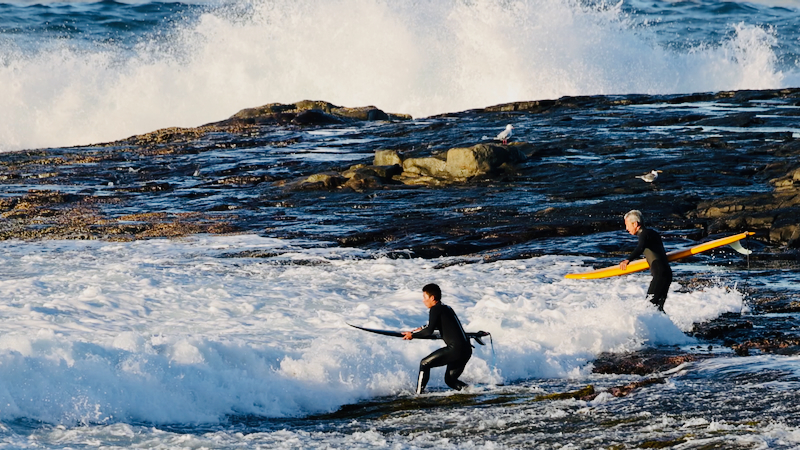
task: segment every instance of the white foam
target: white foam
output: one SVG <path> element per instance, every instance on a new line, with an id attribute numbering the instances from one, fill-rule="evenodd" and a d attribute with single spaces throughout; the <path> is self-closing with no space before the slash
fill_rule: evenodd
<path id="1" fill-rule="evenodd" d="M 229 117 L 240 109 L 272 102 L 293 102 L 304 99 L 321 99 L 348 106 L 376 105 L 388 111 L 409 113 L 417 117 L 507 102 L 575 95 L 642 93 L 657 94 L 780 87 L 800 81 L 797 73 L 783 73 L 774 66 L 779 38 L 772 29 L 741 24 L 733 26 L 731 35 L 719 42 L 680 53 L 659 48 L 649 27 L 631 24 L 618 5 L 591 6 L 575 0 L 549 0 L 533 2 L 457 1 L 386 2 L 379 0 L 242 1 L 201 15 L 196 21 L 165 30 L 130 51 L 111 42 L 87 44 L 48 40 L 37 50 L 20 50 L 10 39 L 0 44 L 0 150 L 84 144 L 113 140 L 170 126 L 195 126 Z"/>
<path id="2" fill-rule="evenodd" d="M 741 293 L 723 288 L 669 295 L 666 317 L 643 299 L 649 277 L 635 276 L 596 281 L 566 280 L 563 275 L 576 269 L 577 258 L 555 257 L 434 268 L 441 261 L 384 259 L 351 249 L 312 247 L 307 243 L 243 236 L 119 243 L 83 242 L 0 242 L 0 287 L 4 293 L 0 316 L 0 420 L 21 417 L 65 424 L 135 422 L 168 423 L 215 422 L 227 414 L 253 414 L 272 417 L 294 416 L 330 410 L 359 399 L 412 391 L 419 360 L 442 343 L 433 341 L 408 341 L 364 333 L 345 324 L 404 330 L 425 324 L 428 316 L 419 292 L 424 283 L 438 282 L 468 331 L 491 331 L 497 355 L 479 345 L 463 376 L 464 381 L 490 384 L 539 377 L 565 377 L 586 375 L 597 352 L 637 350 L 645 346 L 689 344 L 694 341 L 683 333 L 695 322 L 741 307 Z M 274 258 L 219 258 L 222 254 L 251 249 L 286 252 Z M 443 388 L 441 369 L 434 369 L 430 386 Z"/>

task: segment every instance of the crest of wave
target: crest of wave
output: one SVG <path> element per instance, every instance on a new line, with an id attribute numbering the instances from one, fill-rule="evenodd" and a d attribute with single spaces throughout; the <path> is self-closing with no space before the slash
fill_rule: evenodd
<path id="1" fill-rule="evenodd" d="M 780 87 L 784 75 L 775 70 L 775 32 L 739 24 L 725 41 L 679 54 L 658 46 L 648 26 L 636 26 L 620 10 L 620 5 L 592 4 L 570 0 L 511 1 L 465 0 L 394 2 L 383 0 L 264 0 L 217 7 L 141 43 L 132 49 L 105 43 L 45 42 L 38 51 L 23 51 L 8 40 L 0 48 L 0 150 L 84 144 L 113 140 L 169 126 L 195 126 L 229 117 L 238 110 L 271 102 L 292 102 L 304 99 L 320 99 L 347 106 L 375 105 L 387 111 L 409 113 L 417 117 L 513 101 L 552 98 L 568 95 L 692 92 L 742 88 L 755 89 Z"/>

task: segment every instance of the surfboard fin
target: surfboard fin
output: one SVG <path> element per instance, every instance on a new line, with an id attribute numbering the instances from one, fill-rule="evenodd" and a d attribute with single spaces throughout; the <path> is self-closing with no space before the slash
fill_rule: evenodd
<path id="1" fill-rule="evenodd" d="M 483 331 L 478 331 L 480 332 L 472 333 L 467 333 L 469 337 L 475 340 L 478 344 L 483 345 L 487 345 L 480 339 L 483 337 L 488 336 L 491 334 L 490 333 Z"/>
<path id="2" fill-rule="evenodd" d="M 729 244 L 729 246 L 739 253 L 742 254 L 746 255 L 750 255 L 753 251 L 746 249 L 742 246 L 740 241 L 736 241 L 734 242 Z"/>

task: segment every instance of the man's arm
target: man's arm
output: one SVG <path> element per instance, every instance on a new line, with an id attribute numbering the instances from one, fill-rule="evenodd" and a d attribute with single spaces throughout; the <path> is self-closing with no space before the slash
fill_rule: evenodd
<path id="1" fill-rule="evenodd" d="M 637 246 L 634 250 L 626 259 L 628 261 L 634 260 L 642 255 L 646 247 L 646 233 L 643 229 L 642 231 L 638 236 L 638 242 Z"/>
<path id="2" fill-rule="evenodd" d="M 422 338 L 432 335 L 436 328 L 438 323 L 441 308 L 437 308 L 438 304 L 433 307 L 429 309 L 429 320 L 426 326 L 416 330 L 412 332 L 404 332 L 403 335 L 404 335 L 403 339 L 407 340 L 411 340 L 415 337 Z"/>

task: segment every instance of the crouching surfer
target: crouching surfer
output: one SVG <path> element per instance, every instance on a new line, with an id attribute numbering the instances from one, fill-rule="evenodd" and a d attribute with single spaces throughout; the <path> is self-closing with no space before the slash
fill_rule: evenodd
<path id="1" fill-rule="evenodd" d="M 441 290 L 437 284 L 427 284 L 423 289 L 423 302 L 429 310 L 429 320 L 427 325 L 408 332 L 403 332 L 403 339 L 408 340 L 430 336 L 438 329 L 447 346 L 437 350 L 421 360 L 416 393 L 422 394 L 430 377 L 430 369 L 434 367 L 447 366 L 444 381 L 451 389 L 460 390 L 468 385 L 458 379 L 472 355 L 472 347 L 467 336 L 464 331 L 458 318 L 452 308 L 441 303 Z"/>

